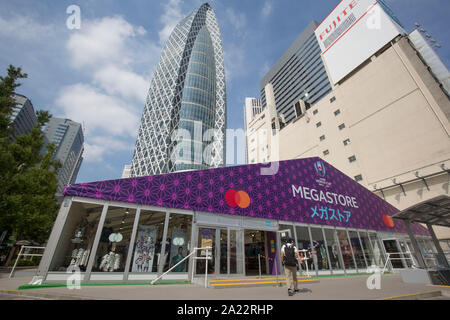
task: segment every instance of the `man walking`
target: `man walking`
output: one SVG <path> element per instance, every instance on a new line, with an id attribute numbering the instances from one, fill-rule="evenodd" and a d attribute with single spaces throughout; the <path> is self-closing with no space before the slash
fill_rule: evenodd
<path id="1" fill-rule="evenodd" d="M 297 276 L 297 263 L 302 260 L 300 256 L 296 247 L 294 246 L 292 238 L 287 238 L 287 244 L 283 245 L 281 249 L 281 257 L 285 270 L 287 280 L 287 284 L 289 285 L 288 291 L 288 295 L 291 296 L 295 293 L 299 291 L 298 289 Z"/>

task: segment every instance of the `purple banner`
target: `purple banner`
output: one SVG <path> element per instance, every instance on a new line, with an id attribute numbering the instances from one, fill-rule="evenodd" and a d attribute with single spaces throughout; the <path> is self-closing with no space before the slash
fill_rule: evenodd
<path id="1" fill-rule="evenodd" d="M 399 211 L 397 209 L 332 166 L 319 158 L 305 158 L 279 162 L 279 171 L 273 175 L 261 175 L 261 169 L 270 165 L 258 164 L 176 173 L 144 177 L 123 179 L 68 185 L 62 193 L 67 196 L 74 196 L 156 206 L 270 219 L 381 231 L 406 233 L 404 221 L 394 220 L 389 216 Z M 412 223 L 412 230 L 417 234 L 428 235 L 428 231 L 419 224 Z"/>

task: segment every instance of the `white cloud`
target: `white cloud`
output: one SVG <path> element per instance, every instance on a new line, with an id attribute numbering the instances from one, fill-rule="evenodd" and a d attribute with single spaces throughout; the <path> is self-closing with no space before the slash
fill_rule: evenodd
<path id="1" fill-rule="evenodd" d="M 180 20 L 186 16 L 181 10 L 181 0 L 170 0 L 164 4 L 164 12 L 159 21 L 163 24 L 163 28 L 160 30 L 159 35 L 160 44 L 163 45 L 168 39 L 173 30 Z"/>
<path id="2" fill-rule="evenodd" d="M 270 15 L 272 11 L 272 3 L 270 1 L 266 1 L 262 10 L 262 13 L 263 17 L 266 17 Z"/>
<path id="3" fill-rule="evenodd" d="M 72 58 L 72 62 L 75 67 L 92 66 L 96 66 L 105 62 L 111 63 L 112 62 L 123 64 L 128 64 L 131 58 L 129 53 L 126 49 L 125 43 L 127 39 L 136 35 L 136 33 L 141 34 L 144 32 L 142 27 L 135 28 L 120 16 L 106 17 L 99 20 L 87 21 L 83 21 L 83 26 L 79 31 L 72 34 L 66 46 Z"/>
<path id="4" fill-rule="evenodd" d="M 246 15 L 243 13 L 236 13 L 233 9 L 229 8 L 226 11 L 226 16 L 229 21 L 233 26 L 238 33 L 242 35 L 244 33 L 246 26 Z"/>
<path id="5" fill-rule="evenodd" d="M 119 95 L 124 98 L 131 99 L 135 99 L 143 104 L 145 100 L 149 86 L 150 81 L 147 79 L 129 70 L 113 65 L 109 65 L 95 72 L 93 76 L 94 83 L 98 85 L 110 95 Z"/>
<path id="6" fill-rule="evenodd" d="M 43 25 L 39 23 L 30 17 L 26 16 L 18 15 L 14 15 L 7 18 L 0 16 L 0 36 L 10 37 L 21 40 L 32 41 L 42 41 L 42 38 L 48 36 L 54 32 L 55 28 L 51 25 Z"/>
<path id="7" fill-rule="evenodd" d="M 63 111 L 65 116 L 77 122 L 85 123 L 87 140 L 89 143 L 90 135 L 95 131 L 100 130 L 104 133 L 120 136 L 128 136 L 135 137 L 139 120 L 138 115 L 141 112 L 129 104 L 116 97 L 104 94 L 97 89 L 89 85 L 79 83 L 71 86 L 64 87 L 61 91 L 56 103 L 59 108 Z"/>
<path id="8" fill-rule="evenodd" d="M 224 49 L 224 57 L 227 80 L 230 80 L 238 76 L 246 73 L 248 69 L 246 65 L 246 51 L 243 45 L 235 44 L 232 43 L 227 45 Z"/>
<path id="9" fill-rule="evenodd" d="M 103 162 L 105 156 L 112 155 L 117 155 L 118 152 L 125 151 L 132 151 L 132 146 L 121 141 L 114 137 L 106 136 L 97 136 L 91 138 L 88 143 L 85 143 L 84 157 L 86 160 L 86 162 Z"/>

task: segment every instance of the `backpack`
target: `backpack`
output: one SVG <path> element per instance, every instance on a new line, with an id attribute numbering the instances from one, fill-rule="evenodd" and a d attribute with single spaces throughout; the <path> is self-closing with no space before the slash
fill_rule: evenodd
<path id="1" fill-rule="evenodd" d="M 288 246 L 286 245 L 284 249 L 284 265 L 289 266 L 297 266 L 297 260 L 295 256 L 295 248 L 292 244 L 292 246 Z"/>

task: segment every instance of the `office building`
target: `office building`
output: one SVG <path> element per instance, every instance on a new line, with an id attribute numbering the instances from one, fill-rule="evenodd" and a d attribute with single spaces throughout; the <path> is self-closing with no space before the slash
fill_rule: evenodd
<path id="1" fill-rule="evenodd" d="M 24 96 L 16 93 L 13 97 L 16 103 L 16 104 L 11 115 L 11 121 L 13 122 L 13 126 L 14 130 L 10 137 L 10 140 L 13 141 L 20 135 L 29 133 L 33 127 L 37 124 L 37 120 L 33 106 L 31 102 L 28 98 Z"/>
<path id="2" fill-rule="evenodd" d="M 84 136 L 81 124 L 80 124 L 69 119 L 58 118 L 52 117 L 44 130 L 44 134 L 48 142 L 56 144 L 56 153 L 55 158 L 61 162 L 62 166 L 58 171 L 57 175 L 58 183 L 57 194 L 60 195 L 66 185 L 71 184 L 75 182 L 83 159 L 84 143 Z"/>
<path id="3" fill-rule="evenodd" d="M 314 32 L 318 25 L 317 21 L 312 21 L 268 72 L 260 82 L 263 109 L 266 105 L 265 87 L 268 83 L 272 84 L 274 92 L 277 113 L 280 118 L 282 125 L 288 124 L 295 119 L 296 115 L 293 106 L 300 99 L 307 101 L 307 110 L 310 105 L 318 101 L 332 89 L 321 57 L 321 51 Z"/>
<path id="4" fill-rule="evenodd" d="M 138 176 L 158 174 L 178 171 L 210 168 L 224 165 L 225 154 L 226 102 L 225 73 L 221 35 L 214 11 L 206 2 L 181 21 L 172 32 L 163 50 L 151 83 L 139 130 L 131 167 L 131 176 Z"/>

